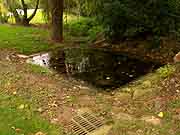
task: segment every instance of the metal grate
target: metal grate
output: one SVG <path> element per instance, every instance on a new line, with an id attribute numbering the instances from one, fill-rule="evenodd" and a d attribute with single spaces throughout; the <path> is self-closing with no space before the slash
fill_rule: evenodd
<path id="1" fill-rule="evenodd" d="M 71 133 L 74 135 L 85 135 L 101 127 L 102 125 L 103 127 L 103 123 L 102 120 L 99 119 L 93 115 L 86 112 L 87 113 L 80 114 L 82 115 L 77 115 L 74 117 L 73 118 L 69 125 L 70 130 L 71 128 Z"/>

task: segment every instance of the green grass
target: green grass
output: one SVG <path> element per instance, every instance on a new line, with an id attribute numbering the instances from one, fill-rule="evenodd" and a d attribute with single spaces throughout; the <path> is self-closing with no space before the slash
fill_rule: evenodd
<path id="1" fill-rule="evenodd" d="M 48 68 L 42 67 L 38 65 L 29 64 L 28 63 L 27 68 L 29 71 L 30 72 L 39 74 L 44 75 L 50 75 L 52 73 Z"/>
<path id="2" fill-rule="evenodd" d="M 48 36 L 48 32 L 49 31 L 36 28 L 26 27 L 16 26 L 4 25 L 0 25 L 0 48 L 7 48 L 14 49 L 20 53 L 29 54 L 36 53 L 34 52 L 46 51 L 52 47 L 48 44 L 47 40 Z"/>
<path id="3" fill-rule="evenodd" d="M 41 118 L 39 116 L 34 110 L 31 103 L 30 102 L 26 102 L 22 99 L 15 96 L 9 96 L 5 94 L 0 93 L 0 133 L 4 135 L 32 135 L 38 132 L 41 132 L 48 135 L 62 135 L 62 129 L 54 125 L 49 124 L 46 120 L 44 120 Z"/>
<path id="4" fill-rule="evenodd" d="M 20 53 L 27 54 L 31 54 L 44 51 L 48 51 L 50 49 L 55 48 L 60 45 L 58 44 L 51 44 L 51 46 L 48 42 L 49 36 L 49 31 L 44 29 L 41 29 L 33 27 L 29 27 L 6 25 L 0 25 L 0 48 L 8 48 L 13 49 Z M 65 12 L 64 17 L 64 41 L 65 45 L 67 40 L 68 43 L 74 41 L 82 41 L 86 45 L 87 41 L 95 39 L 98 32 L 103 32 L 102 27 L 98 24 L 94 18 L 79 17 L 71 14 L 66 14 Z M 46 23 L 42 10 L 38 10 L 37 14 L 36 15 L 30 23 L 35 24 L 42 24 Z M 14 19 L 10 17 L 9 22 L 14 24 Z M 30 15 L 32 11 L 30 12 L 29 10 L 28 15 Z"/>

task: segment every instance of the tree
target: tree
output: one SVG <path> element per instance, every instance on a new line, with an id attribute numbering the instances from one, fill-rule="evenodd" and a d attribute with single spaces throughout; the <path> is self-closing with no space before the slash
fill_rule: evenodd
<path id="1" fill-rule="evenodd" d="M 134 38 L 141 37 L 141 38 L 152 37 L 152 39 L 158 41 L 157 43 L 159 43 L 160 36 L 169 36 L 169 34 L 177 33 L 177 29 L 180 25 L 180 19 L 176 16 L 180 15 L 180 1 L 178 0 L 123 0 L 98 0 L 102 2 L 98 5 L 98 11 L 101 22 L 106 30 L 106 34 L 109 38 L 110 39 L 114 41 L 123 40 L 130 38 Z"/>
<path id="2" fill-rule="evenodd" d="M 56 42 L 62 42 L 63 40 L 63 14 L 64 4 L 64 0 L 51 0 L 50 5 L 51 11 L 50 9 L 51 13 L 51 39 Z"/>
<path id="3" fill-rule="evenodd" d="M 87 16 L 85 17 L 89 16 L 93 16 L 96 15 L 96 4 L 99 2 L 96 0 L 66 0 L 65 3 L 65 9 L 74 14 L 82 16 Z"/>
<path id="4" fill-rule="evenodd" d="M 12 12 L 15 18 L 16 24 L 24 25 L 25 26 L 29 26 L 30 22 L 34 17 L 35 16 L 39 6 L 40 0 L 36 0 L 36 3 L 35 8 L 33 13 L 28 17 L 28 5 L 24 0 L 20 0 L 20 2 L 16 0 L 6 0 L 4 4 L 6 5 L 7 8 L 8 6 L 9 11 Z M 24 13 L 23 15 L 20 15 L 17 10 L 18 8 L 22 9 Z"/>
<path id="5" fill-rule="evenodd" d="M 24 0 L 21 0 L 22 5 L 24 13 L 22 20 L 22 24 L 26 26 L 28 26 L 30 22 L 34 17 L 35 16 L 39 6 L 40 0 L 37 0 L 36 2 L 36 6 L 33 13 L 32 13 L 30 17 L 28 17 L 28 12 L 27 14 L 28 6 L 25 2 Z"/>

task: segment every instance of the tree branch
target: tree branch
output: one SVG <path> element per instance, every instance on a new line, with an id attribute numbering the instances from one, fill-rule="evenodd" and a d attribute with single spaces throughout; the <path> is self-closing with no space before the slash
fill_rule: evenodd
<path id="1" fill-rule="evenodd" d="M 34 11 L 30 17 L 28 19 L 30 22 L 36 14 L 36 13 L 38 9 L 40 1 L 39 3 L 39 1 L 41 0 L 37 0 L 36 6 Z"/>
<path id="2" fill-rule="evenodd" d="M 22 6 L 23 6 L 24 16 L 23 16 L 25 20 L 27 17 L 27 8 L 28 10 L 27 4 L 25 4 L 24 0 L 21 0 Z"/>

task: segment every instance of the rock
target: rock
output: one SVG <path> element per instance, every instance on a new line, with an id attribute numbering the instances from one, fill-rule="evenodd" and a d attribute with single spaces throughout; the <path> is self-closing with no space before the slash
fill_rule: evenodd
<path id="1" fill-rule="evenodd" d="M 156 126 L 161 125 L 161 119 L 158 118 L 154 116 L 143 116 L 140 120 L 144 121 L 151 124 Z"/>
<path id="2" fill-rule="evenodd" d="M 180 61 L 180 52 L 176 54 L 173 59 L 175 63 L 179 63 Z"/>

